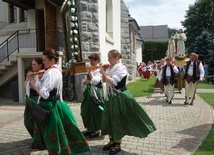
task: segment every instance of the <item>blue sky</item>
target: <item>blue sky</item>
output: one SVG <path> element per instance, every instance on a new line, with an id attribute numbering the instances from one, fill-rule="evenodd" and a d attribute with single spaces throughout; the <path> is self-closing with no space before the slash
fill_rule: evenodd
<path id="1" fill-rule="evenodd" d="M 182 27 L 180 22 L 184 20 L 184 16 L 186 15 L 186 10 L 188 10 L 189 6 L 189 5 L 194 4 L 196 0 L 123 0 L 126 5 L 129 9 L 129 13 L 131 14 L 131 17 L 135 18 L 139 26 L 158 25 L 168 25 L 169 28 L 174 28 L 178 29 Z"/>

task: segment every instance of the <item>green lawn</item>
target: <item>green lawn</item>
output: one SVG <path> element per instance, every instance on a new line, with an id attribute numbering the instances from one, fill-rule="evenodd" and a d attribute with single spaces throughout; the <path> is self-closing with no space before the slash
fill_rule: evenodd
<path id="1" fill-rule="evenodd" d="M 127 88 L 134 97 L 146 96 L 150 97 L 152 94 L 154 89 L 155 83 L 157 77 L 153 76 L 148 80 L 144 78 L 141 78 L 132 82 L 130 82 L 127 84 Z M 199 148 L 194 154 L 195 155 L 214 155 L 214 125 L 212 125 L 212 127 L 208 135 Z M 213 93 L 199 93 L 199 96 L 204 99 L 204 100 L 214 108 L 214 97 Z M 198 88 L 209 89 L 214 89 L 214 85 L 211 85 L 207 83 L 198 83 Z"/>
<path id="2" fill-rule="evenodd" d="M 199 88 L 208 89 L 214 89 L 214 85 L 211 85 L 207 83 L 203 82 L 199 82 L 197 88 L 201 89 Z"/>
<path id="3" fill-rule="evenodd" d="M 135 97 L 147 96 L 150 97 L 152 95 L 157 77 L 155 76 L 151 76 L 151 77 L 148 81 L 147 79 L 142 77 L 142 78 L 139 79 L 132 82 L 130 82 L 127 84 L 127 88 L 131 94 Z"/>
<path id="4" fill-rule="evenodd" d="M 201 146 L 199 148 L 195 153 L 194 155 L 214 155 L 214 125 L 212 125 L 211 130 L 210 129 L 209 133 L 206 138 L 203 142 Z M 211 93 L 198 93 L 198 95 L 202 98 L 209 104 L 214 108 L 214 95 Z M 210 84 L 206 84 L 208 85 Z M 205 84 L 204 86 L 206 86 Z M 211 86 L 207 86 L 209 87 Z"/>

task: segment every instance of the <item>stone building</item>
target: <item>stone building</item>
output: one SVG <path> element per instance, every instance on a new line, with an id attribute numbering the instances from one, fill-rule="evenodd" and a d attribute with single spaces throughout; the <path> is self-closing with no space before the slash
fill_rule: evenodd
<path id="1" fill-rule="evenodd" d="M 62 6 L 65 4 L 64 0 L 4 0 L 0 2 L 0 79 L 0 91 L 3 92 L 0 97 L 6 97 L 13 98 L 23 104 L 25 91 L 23 87 L 26 71 L 31 65 L 31 60 L 33 57 L 40 56 L 45 49 L 50 48 L 56 49 L 60 53 L 61 57 L 59 64 L 61 65 L 66 56 L 70 59 L 69 55 L 70 47 L 66 49 L 65 42 L 66 35 L 68 35 L 69 28 L 66 30 L 64 26 L 67 19 L 66 15 L 66 11 L 62 13 Z M 69 0 L 65 3 L 72 2 L 71 3 L 75 2 L 75 5 L 78 12 L 78 26 L 80 54 L 79 56 L 81 62 L 86 62 L 88 57 L 91 53 L 96 52 L 100 54 L 102 63 L 108 63 L 107 58 L 107 52 L 112 49 L 120 50 L 123 56 L 122 61 L 127 67 L 130 74 L 132 73 L 136 63 L 136 57 L 131 48 L 131 38 L 129 30 L 130 30 L 129 11 L 123 0 L 106 0 L 102 1 L 96 0 Z M 72 74 L 75 91 L 75 96 L 77 101 L 81 100 L 82 91 L 81 87 L 81 81 L 85 73 Z M 131 78 L 133 78 L 135 74 L 131 74 Z"/>

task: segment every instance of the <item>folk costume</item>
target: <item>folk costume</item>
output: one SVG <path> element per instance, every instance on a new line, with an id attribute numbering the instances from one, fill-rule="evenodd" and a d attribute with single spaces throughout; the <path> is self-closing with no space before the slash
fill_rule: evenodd
<path id="1" fill-rule="evenodd" d="M 32 114 L 33 114 L 34 109 L 37 102 L 38 96 L 39 96 L 37 92 L 32 87 L 30 83 L 30 79 L 29 79 L 26 84 L 26 92 L 25 99 L 26 105 L 25 103 L 24 119 L 24 124 L 27 130 L 33 139 L 34 131 L 34 124 L 35 122 Z M 36 75 L 32 78 L 36 81 L 40 80 L 38 79 L 38 75 Z"/>
<path id="2" fill-rule="evenodd" d="M 201 81 L 204 77 L 204 69 L 202 63 L 198 60 L 195 61 L 188 61 L 186 67 L 184 76 L 185 82 L 185 100 L 184 104 L 188 104 L 193 105 L 194 97 L 195 99 L 195 94 L 199 78 Z M 191 101 L 190 99 L 191 97 Z"/>
<path id="3" fill-rule="evenodd" d="M 156 130 L 156 128 L 152 121 L 149 117 L 147 113 L 139 104 L 129 92 L 126 88 L 127 69 L 123 64 L 118 63 L 111 67 L 106 70 L 107 75 L 111 77 L 111 81 L 114 83 L 115 87 L 113 87 L 106 83 L 104 91 L 104 95 L 105 103 L 104 110 L 102 118 L 102 122 L 101 131 L 102 135 L 111 135 L 113 140 L 117 141 L 121 139 L 126 135 L 138 137 L 142 138 L 147 136 L 151 133 Z"/>
<path id="4" fill-rule="evenodd" d="M 166 101 L 170 104 L 173 102 L 171 101 L 174 96 L 174 92 L 175 80 L 175 72 L 177 75 L 178 71 L 178 70 L 176 66 L 173 67 L 171 64 L 169 65 L 166 64 L 161 71 L 159 77 L 158 77 L 160 82 L 162 79 L 162 82 L 164 86 L 164 90 L 167 98 Z"/>
<path id="5" fill-rule="evenodd" d="M 54 65 L 47 70 L 42 77 L 41 81 L 37 82 L 35 85 L 41 97 L 40 101 L 40 105 L 44 108 L 52 111 L 49 120 L 48 124 L 40 125 L 35 122 L 34 137 L 34 143 L 38 149 L 48 149 L 49 154 L 66 155 L 73 155 L 79 153 L 85 152 L 91 150 L 86 139 L 84 137 L 78 128 L 77 123 L 73 114 L 69 107 L 66 103 L 62 101 L 62 76 L 61 69 L 56 65 Z"/>
<path id="6" fill-rule="evenodd" d="M 103 110 L 103 102 L 104 104 L 103 97 L 102 79 L 102 75 L 100 72 L 100 68 L 93 70 L 93 77 L 90 82 L 91 83 L 87 85 L 85 90 L 84 90 L 82 103 L 81 106 L 81 114 L 84 126 L 87 130 L 88 134 L 87 133 L 84 135 L 89 136 L 89 138 L 93 138 L 97 136 L 95 135 L 99 135 L 99 131 L 101 128 L 101 121 Z M 89 75 L 87 75 L 84 80 L 85 81 L 88 77 L 89 79 Z"/>

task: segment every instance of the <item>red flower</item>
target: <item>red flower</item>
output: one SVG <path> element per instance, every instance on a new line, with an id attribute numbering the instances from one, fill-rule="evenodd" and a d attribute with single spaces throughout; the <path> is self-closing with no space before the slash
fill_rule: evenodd
<path id="1" fill-rule="evenodd" d="M 39 131 L 39 130 L 38 126 L 35 126 L 34 129 L 34 133 L 38 133 Z"/>
<path id="2" fill-rule="evenodd" d="M 69 146 L 68 146 L 66 150 L 67 150 L 67 153 L 71 153 L 71 150 Z"/>
<path id="3" fill-rule="evenodd" d="M 50 155 L 57 155 L 57 152 L 51 152 Z"/>
<path id="4" fill-rule="evenodd" d="M 50 139 L 53 141 L 57 140 L 57 136 L 53 133 L 50 135 Z"/>
<path id="5" fill-rule="evenodd" d="M 88 147 L 89 145 L 88 141 L 86 140 L 84 140 L 84 146 Z"/>

